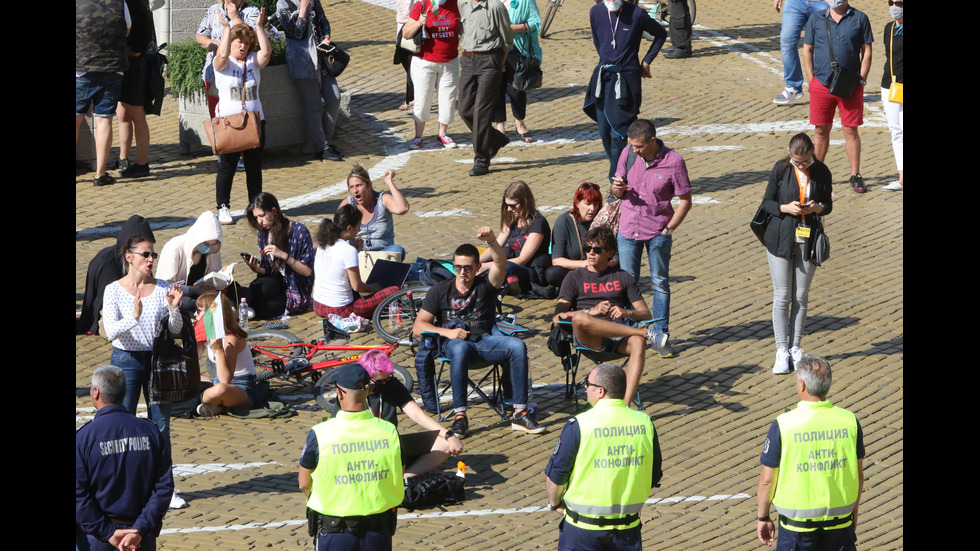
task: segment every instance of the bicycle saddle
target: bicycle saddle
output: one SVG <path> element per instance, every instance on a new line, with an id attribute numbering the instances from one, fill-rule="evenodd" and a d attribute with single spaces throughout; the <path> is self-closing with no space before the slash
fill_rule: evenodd
<path id="1" fill-rule="evenodd" d="M 350 340 L 350 334 L 338 328 L 325 318 L 323 320 L 323 338 L 324 342 L 328 342 L 332 340 L 339 339 Z"/>

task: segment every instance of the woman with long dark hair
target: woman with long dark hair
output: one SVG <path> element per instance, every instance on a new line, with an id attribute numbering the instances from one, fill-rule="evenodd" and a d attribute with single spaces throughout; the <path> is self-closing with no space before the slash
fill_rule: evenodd
<path id="1" fill-rule="evenodd" d="M 309 310 L 312 302 L 314 247 L 309 230 L 301 223 L 289 221 L 283 214 L 276 197 L 263 191 L 254 198 L 246 211 L 246 216 L 250 226 L 256 231 L 260 253 L 258 257 L 250 255 L 245 262 L 258 276 L 249 287 L 248 305 L 255 310 L 256 319 L 265 319 L 280 316 L 284 313 L 299 314 Z"/>
<path id="2" fill-rule="evenodd" d="M 318 275 L 313 288 L 313 303 L 315 314 L 325 318 L 332 313 L 345 318 L 353 313 L 370 320 L 374 311 L 383 299 L 398 291 L 398 287 L 393 286 L 382 289 L 375 284 L 369 285 L 363 282 L 360 277 L 357 250 L 347 242 L 359 232 L 362 213 L 351 204 L 345 204 L 334 214 L 333 219 L 324 219 L 317 233 L 317 246 L 314 264 L 314 269 Z M 354 291 L 371 295 L 355 298 Z"/>
<path id="3" fill-rule="evenodd" d="M 831 189 L 832 177 L 828 167 L 814 157 L 814 144 L 808 135 L 800 132 L 791 139 L 787 157 L 777 162 L 771 171 L 762 206 L 772 216 L 764 235 L 774 289 L 772 320 L 777 349 L 773 372 L 779 374 L 790 373 L 791 362 L 798 362 L 804 353 L 800 346 L 807 312 L 808 294 L 816 267 L 812 260 L 813 244 L 819 232 L 823 231 L 820 216 L 830 214 L 833 204 Z"/>

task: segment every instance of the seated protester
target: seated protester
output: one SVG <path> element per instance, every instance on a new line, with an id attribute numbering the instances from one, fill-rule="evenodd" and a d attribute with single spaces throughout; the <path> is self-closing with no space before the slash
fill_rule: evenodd
<path id="1" fill-rule="evenodd" d="M 440 354 L 450 359 L 450 371 L 455 419 L 451 426 L 452 431 L 462 439 L 468 434 L 468 420 L 466 416 L 466 380 L 468 365 L 482 361 L 500 362 L 509 367 L 514 413 L 512 429 L 537 434 L 545 430 L 525 412 L 528 396 L 528 362 L 526 345 L 520 338 L 502 335 L 495 326 L 497 293 L 504 281 L 507 264 L 503 249 L 495 239 L 493 230 L 487 226 L 479 228 L 477 238 L 489 244 L 493 262 L 485 274 L 479 275 L 481 264 L 478 250 L 471 244 L 459 245 L 454 254 L 455 278 L 439 282 L 428 290 L 413 327 L 414 336 L 419 336 L 426 331 L 438 333 L 442 338 Z M 433 383 L 421 380 L 431 375 L 419 372 L 420 390 L 433 390 Z M 428 402 L 435 403 L 435 396 L 423 397 Z M 428 352 L 420 349 L 419 354 Z"/>
<path id="2" fill-rule="evenodd" d="M 558 216 L 553 229 L 551 257 L 552 265 L 546 269 L 546 280 L 549 285 L 560 288 L 563 280 L 570 270 L 584 267 L 588 265 L 583 249 L 585 236 L 591 227 L 592 222 L 603 206 L 602 194 L 598 185 L 590 182 L 583 182 L 577 189 L 573 198 L 572 209 Z"/>
<path id="3" fill-rule="evenodd" d="M 644 368 L 646 347 L 659 348 L 666 340 L 665 335 L 655 333 L 652 326 L 648 331 L 627 324 L 627 318 L 637 322 L 651 319 L 652 315 L 633 277 L 626 271 L 609 265 L 617 249 L 617 238 L 607 227 L 592 228 L 586 235 L 584 249 L 587 256 L 588 265 L 570 272 L 562 284 L 555 309 L 554 324 L 560 319 L 572 319 L 574 343 L 599 352 L 616 353 L 629 356 L 626 371 L 628 377 L 626 391 L 629 401 L 635 394 Z"/>
<path id="4" fill-rule="evenodd" d="M 402 246 L 394 244 L 394 231 L 393 214 L 402 215 L 409 211 L 410 206 L 407 200 L 394 183 L 395 171 L 389 168 L 385 173 L 385 181 L 388 187 L 388 192 L 374 192 L 368 170 L 356 163 L 348 176 L 348 188 L 350 195 L 346 203 L 357 208 L 362 215 L 362 222 L 356 236 L 361 243 L 357 249 L 367 251 L 388 251 L 399 252 L 404 256 L 405 250 Z"/>
<path id="5" fill-rule="evenodd" d="M 181 310 L 191 313 L 195 310 L 196 299 L 209 289 L 193 286 L 196 282 L 209 273 L 222 269 L 220 250 L 223 237 L 220 223 L 216 215 L 206 210 L 185 233 L 169 240 L 162 249 L 156 270 L 157 277 L 173 284 L 180 282 L 184 295 L 181 302 Z"/>
<path id="6" fill-rule="evenodd" d="M 405 478 L 420 475 L 435 469 L 451 456 L 458 456 L 464 448 L 459 436 L 444 428 L 434 419 L 425 413 L 413 399 L 410 392 L 398 378 L 392 376 L 394 366 L 391 360 L 382 350 L 368 350 L 357 362 L 367 371 L 371 378 L 372 390 L 368 397 L 368 407 L 376 417 L 389 421 L 397 427 L 398 421 L 395 407 L 399 408 L 413 421 L 425 430 L 439 430 L 439 435 L 434 442 L 430 452 L 419 456 L 403 458 Z"/>
<path id="7" fill-rule="evenodd" d="M 132 215 L 121 228 L 116 240 L 116 244 L 104 248 L 98 252 L 88 265 L 85 287 L 80 317 L 76 319 L 76 334 L 97 334 L 99 330 L 100 313 L 102 308 L 104 289 L 110 284 L 122 278 L 124 274 L 123 267 L 125 263 L 123 256 L 128 239 L 135 235 L 143 235 L 152 243 L 156 242 L 149 224 L 142 216 Z"/>
<path id="8" fill-rule="evenodd" d="M 384 299 L 398 291 L 398 286 L 392 286 L 382 289 L 377 284 L 367 285 L 360 278 L 357 250 L 346 241 L 357 234 L 363 214 L 353 205 L 344 204 L 334 215 L 333 220 L 325 218 L 320 225 L 317 235 L 317 246 L 314 264 L 314 271 L 317 275 L 314 282 L 313 293 L 313 302 L 314 310 L 317 315 L 326 318 L 330 313 L 345 317 L 353 313 L 364 318 L 371 319 L 376 308 Z M 373 294 L 355 299 L 354 292 Z"/>
<path id="9" fill-rule="evenodd" d="M 245 212 L 250 226 L 257 231 L 259 256 L 250 255 L 246 260 L 247 265 L 258 275 L 244 294 L 257 319 L 268 319 L 281 316 L 284 312 L 290 314 L 299 314 L 309 311 L 312 306 L 313 268 L 315 250 L 309 230 L 300 222 L 290 222 L 283 214 L 275 197 L 269 193 L 264 192 L 257 194 Z"/>
<path id="10" fill-rule="evenodd" d="M 213 381 L 213 386 L 204 391 L 197 409 L 198 416 L 209 417 L 223 413 L 229 409 L 241 408 L 247 410 L 261 402 L 256 384 L 256 370 L 251 351 L 247 344 L 247 334 L 238 324 L 234 307 L 224 294 L 213 291 L 207 291 L 196 300 L 196 321 L 202 320 L 204 313 L 218 297 L 220 297 L 225 334 L 224 339 L 198 340 L 198 350 L 201 355 L 206 349 L 207 357 L 215 365 L 216 375 Z"/>
<path id="11" fill-rule="evenodd" d="M 529 187 L 525 182 L 518 180 L 509 185 L 505 191 L 501 204 L 500 233 L 496 240 L 505 252 L 507 260 L 506 275 L 509 282 L 511 277 L 517 277 L 521 293 L 529 293 L 533 289 L 540 295 L 554 297 L 553 290 L 549 292 L 546 286 L 545 271 L 551 264 L 551 258 L 548 253 L 551 236 L 551 230 L 546 218 L 537 211 L 533 195 Z M 491 252 L 488 248 L 481 256 L 479 261 L 484 264 L 480 274 L 488 270 L 491 265 Z"/>

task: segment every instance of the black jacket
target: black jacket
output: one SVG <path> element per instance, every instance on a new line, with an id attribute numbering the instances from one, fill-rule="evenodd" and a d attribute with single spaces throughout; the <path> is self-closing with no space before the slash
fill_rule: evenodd
<path id="1" fill-rule="evenodd" d="M 780 212 L 780 205 L 799 201 L 799 189 L 792 166 L 787 161 L 781 160 L 775 164 L 771 172 L 762 205 L 763 209 L 772 215 L 772 219 L 766 229 L 765 240 L 768 251 L 775 256 L 783 258 L 790 257 L 795 241 L 795 231 L 799 221 L 799 217 Z M 826 165 L 815 159 L 809 170 L 811 184 L 810 199 L 824 206 L 822 217 L 832 212 L 832 176 Z M 819 231 L 823 230 L 817 214 L 810 214 L 805 217 L 806 224 L 813 229 L 804 251 L 804 258 L 810 259 L 810 247 Z"/>

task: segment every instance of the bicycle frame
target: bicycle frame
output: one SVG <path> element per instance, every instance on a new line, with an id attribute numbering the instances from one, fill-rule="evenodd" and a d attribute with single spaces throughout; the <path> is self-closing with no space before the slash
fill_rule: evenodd
<path id="1" fill-rule="evenodd" d="M 383 345 L 356 345 L 346 344 L 334 345 L 323 343 L 292 343 L 280 345 L 251 344 L 253 355 L 257 353 L 272 359 L 272 367 L 276 376 L 285 379 L 292 378 L 299 382 L 308 372 L 315 382 L 322 375 L 321 371 L 331 369 L 357 361 L 366 352 L 370 350 L 381 350 L 389 357 L 400 344 L 394 343 Z M 313 363 L 313 357 L 320 352 L 335 352 L 334 357 L 325 361 Z M 336 353 L 349 352 L 354 353 L 336 359 Z M 302 353 L 289 353 L 300 347 L 304 348 Z"/>

